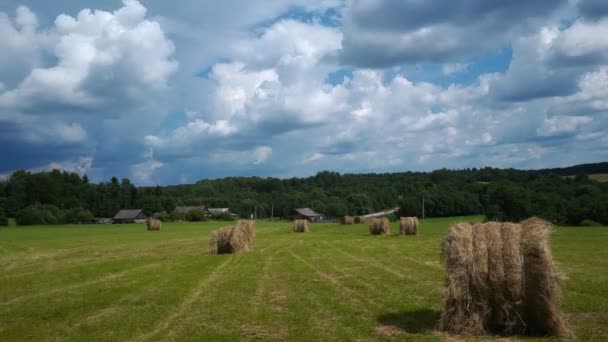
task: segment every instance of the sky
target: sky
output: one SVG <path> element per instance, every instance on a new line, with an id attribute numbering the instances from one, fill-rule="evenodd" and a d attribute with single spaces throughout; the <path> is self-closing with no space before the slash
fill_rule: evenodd
<path id="1" fill-rule="evenodd" d="M 608 0 L 462 0 L 458 1 L 426 0 L 179 0 L 130 0 L 78 1 L 0 0 L 0 178 L 20 169 L 35 171 L 58 169 L 86 174 L 93 182 L 126 177 L 139 185 L 192 183 L 205 178 L 236 176 L 289 177 L 313 175 L 322 169 L 348 173 L 425 171 L 441 168 L 495 167 L 536 168 L 564 166 L 608 160 Z"/>

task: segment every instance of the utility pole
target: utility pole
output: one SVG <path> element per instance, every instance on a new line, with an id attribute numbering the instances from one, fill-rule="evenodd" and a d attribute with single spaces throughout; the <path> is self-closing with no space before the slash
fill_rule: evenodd
<path id="1" fill-rule="evenodd" d="M 258 220 L 257 219 L 257 206 L 254 206 L 254 219 Z"/>
<path id="2" fill-rule="evenodd" d="M 425 201 L 424 192 L 422 195 L 422 221 L 424 224 L 425 214 Z"/>
<path id="3" fill-rule="evenodd" d="M 272 203 L 271 206 L 271 221 L 274 221 L 274 203 Z"/>

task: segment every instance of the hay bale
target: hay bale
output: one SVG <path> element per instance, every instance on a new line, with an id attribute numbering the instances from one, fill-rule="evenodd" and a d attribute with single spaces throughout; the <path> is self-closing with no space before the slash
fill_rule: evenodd
<path id="1" fill-rule="evenodd" d="M 558 274 L 549 248 L 548 241 L 550 230 L 550 223 L 538 218 L 532 218 L 522 222 L 522 243 L 523 269 L 524 289 L 523 316 L 527 326 L 527 333 L 538 335 L 547 335 L 561 337 L 567 337 L 569 333 L 564 320 L 559 309 L 559 303 L 560 283 Z"/>
<path id="2" fill-rule="evenodd" d="M 418 219 L 415 217 L 401 217 L 400 220 L 400 234 L 403 235 L 417 235 L 418 229 Z"/>
<path id="3" fill-rule="evenodd" d="M 447 272 L 443 314 L 439 323 L 439 329 L 452 333 L 478 335 L 486 332 L 506 335 L 517 334 L 549 335 L 560 337 L 567 336 L 567 330 L 558 310 L 558 280 L 547 242 L 549 226 L 546 222 L 538 219 L 529 219 L 521 224 L 492 222 L 474 225 L 463 223 L 451 226 L 443 242 L 442 250 Z"/>
<path id="4" fill-rule="evenodd" d="M 390 223 L 388 219 L 386 218 L 377 218 L 372 220 L 371 224 L 369 226 L 369 231 L 371 235 L 389 235 L 390 233 Z"/>
<path id="5" fill-rule="evenodd" d="M 251 248 L 253 244 L 253 241 L 255 237 L 255 229 L 256 221 L 254 220 L 241 220 L 237 221 L 237 227 L 244 231 L 246 237 L 249 241 L 249 247 Z"/>
<path id="6" fill-rule="evenodd" d="M 159 231 L 161 227 L 161 221 L 157 219 L 152 218 L 148 218 L 146 221 L 148 231 Z"/>
<path id="7" fill-rule="evenodd" d="M 344 225 L 352 225 L 354 222 L 354 218 L 350 216 L 344 216 L 340 218 L 340 223 Z"/>
<path id="8" fill-rule="evenodd" d="M 366 221 L 365 217 L 361 216 L 356 216 L 354 219 L 354 223 L 357 224 L 362 224 L 366 223 Z"/>
<path id="9" fill-rule="evenodd" d="M 522 266 L 521 243 L 521 225 L 507 222 L 502 224 L 500 229 L 502 244 L 502 251 L 504 278 L 502 296 L 504 299 L 501 309 L 502 313 L 501 322 L 502 326 L 498 329 L 508 335 L 523 333 L 525 329 L 525 325 L 519 314 L 523 300 L 522 295 Z"/>
<path id="10" fill-rule="evenodd" d="M 226 254 L 232 254 L 250 251 L 252 248 L 252 243 L 255 233 L 254 229 L 255 221 L 240 221 L 234 226 L 224 227 L 212 232 L 209 243 L 210 244 L 209 251 L 209 255 Z"/>
<path id="11" fill-rule="evenodd" d="M 309 225 L 307 220 L 295 220 L 293 226 L 293 232 L 299 232 L 303 233 L 305 232 L 309 232 Z"/>
<path id="12" fill-rule="evenodd" d="M 442 253 L 445 257 L 445 262 L 448 269 L 444 294 L 444 311 L 440 319 L 439 326 L 440 330 L 452 332 L 460 334 L 481 334 L 484 330 L 483 321 L 479 315 L 473 312 L 474 308 L 472 304 L 473 300 L 471 289 L 472 280 L 473 250 L 473 230 L 471 225 L 466 223 L 460 223 L 450 227 L 447 237 L 442 241 Z"/>

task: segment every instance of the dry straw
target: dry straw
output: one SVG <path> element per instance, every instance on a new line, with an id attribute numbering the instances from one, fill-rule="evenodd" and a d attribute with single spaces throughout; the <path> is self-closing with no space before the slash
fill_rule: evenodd
<path id="1" fill-rule="evenodd" d="M 350 216 L 345 216 L 340 218 L 340 223 L 344 225 L 352 225 L 354 222 L 354 218 Z"/>
<path id="2" fill-rule="evenodd" d="M 148 218 L 146 222 L 148 231 L 159 231 L 161 227 L 161 221 L 157 219 L 152 218 Z"/>
<path id="3" fill-rule="evenodd" d="M 569 335 L 558 307 L 559 281 L 548 245 L 550 224 L 534 217 L 519 224 L 493 222 L 482 224 L 474 224 L 462 223 L 451 226 L 442 244 L 442 253 L 444 257 L 447 271 L 443 313 L 439 323 L 440 330 L 458 334 L 480 335 L 486 333 L 507 335 L 518 334 L 564 337 Z"/>
<path id="4" fill-rule="evenodd" d="M 306 220 L 295 220 L 293 224 L 293 232 L 299 232 L 303 233 L 305 232 L 309 232 L 309 228 L 308 221 Z"/>
<path id="5" fill-rule="evenodd" d="M 403 235 L 417 235 L 418 231 L 418 219 L 415 217 L 401 217 L 400 220 L 400 234 Z"/>
<path id="6" fill-rule="evenodd" d="M 377 218 L 372 220 L 371 224 L 369 226 L 369 231 L 371 235 L 389 235 L 390 233 L 390 224 L 388 219 L 386 218 Z"/>
<path id="7" fill-rule="evenodd" d="M 252 248 L 252 243 L 255 236 L 255 221 L 239 221 L 235 224 L 237 225 L 221 228 L 212 232 L 209 243 L 210 245 L 209 254 L 213 255 L 222 254 L 230 254 L 250 251 Z"/>
<path id="8" fill-rule="evenodd" d="M 366 223 L 366 221 L 365 217 L 361 216 L 356 216 L 354 219 L 354 223 L 357 224 L 362 224 Z"/>

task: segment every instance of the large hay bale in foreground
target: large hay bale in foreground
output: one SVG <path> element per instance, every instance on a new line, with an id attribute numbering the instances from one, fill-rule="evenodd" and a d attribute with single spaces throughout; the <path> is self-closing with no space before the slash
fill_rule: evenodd
<path id="1" fill-rule="evenodd" d="M 524 262 L 522 278 L 525 279 L 522 290 L 526 299 L 523 304 L 523 314 L 530 333 L 537 335 L 547 335 L 563 337 L 568 335 L 568 330 L 559 310 L 559 296 L 560 292 L 559 277 L 549 247 L 548 241 L 550 230 L 547 222 L 537 218 L 532 218 L 522 222 L 522 242 L 521 249 Z"/>
<path id="2" fill-rule="evenodd" d="M 161 221 L 157 219 L 152 218 L 148 218 L 146 221 L 148 231 L 159 231 L 161 227 Z"/>
<path id="3" fill-rule="evenodd" d="M 255 221 L 240 221 L 234 226 L 232 226 L 221 228 L 212 232 L 209 243 L 210 245 L 209 250 L 209 254 L 213 255 L 222 254 L 231 254 L 250 251 L 252 247 L 252 243 L 255 233 L 254 231 Z"/>
<path id="4" fill-rule="evenodd" d="M 340 223 L 344 225 L 352 225 L 354 222 L 354 218 L 350 216 L 344 216 L 340 218 Z"/>
<path id="5" fill-rule="evenodd" d="M 354 217 L 354 223 L 357 224 L 362 224 L 366 223 L 366 218 L 362 216 L 358 216 Z"/>
<path id="6" fill-rule="evenodd" d="M 309 232 L 309 225 L 307 220 L 295 220 L 293 226 L 293 232 L 299 232 L 303 233 L 305 232 Z"/>
<path id="7" fill-rule="evenodd" d="M 369 231 L 371 235 L 389 235 L 390 233 L 390 223 L 388 219 L 386 218 L 377 218 L 372 220 L 371 224 L 369 226 Z"/>
<path id="8" fill-rule="evenodd" d="M 400 234 L 403 235 L 417 235 L 418 231 L 418 219 L 415 217 L 401 217 L 400 220 Z"/>
<path id="9" fill-rule="evenodd" d="M 479 335 L 485 333 L 508 335 L 514 334 L 545 335 L 560 337 L 566 337 L 568 333 L 558 308 L 559 281 L 548 245 L 548 238 L 550 225 L 545 221 L 536 218 L 525 221 L 520 224 L 491 222 L 483 224 L 458 223 L 450 227 L 448 234 L 443 240 L 442 251 L 445 261 L 447 272 L 444 302 L 444 310 L 439 323 L 439 329 L 450 333 Z"/>

